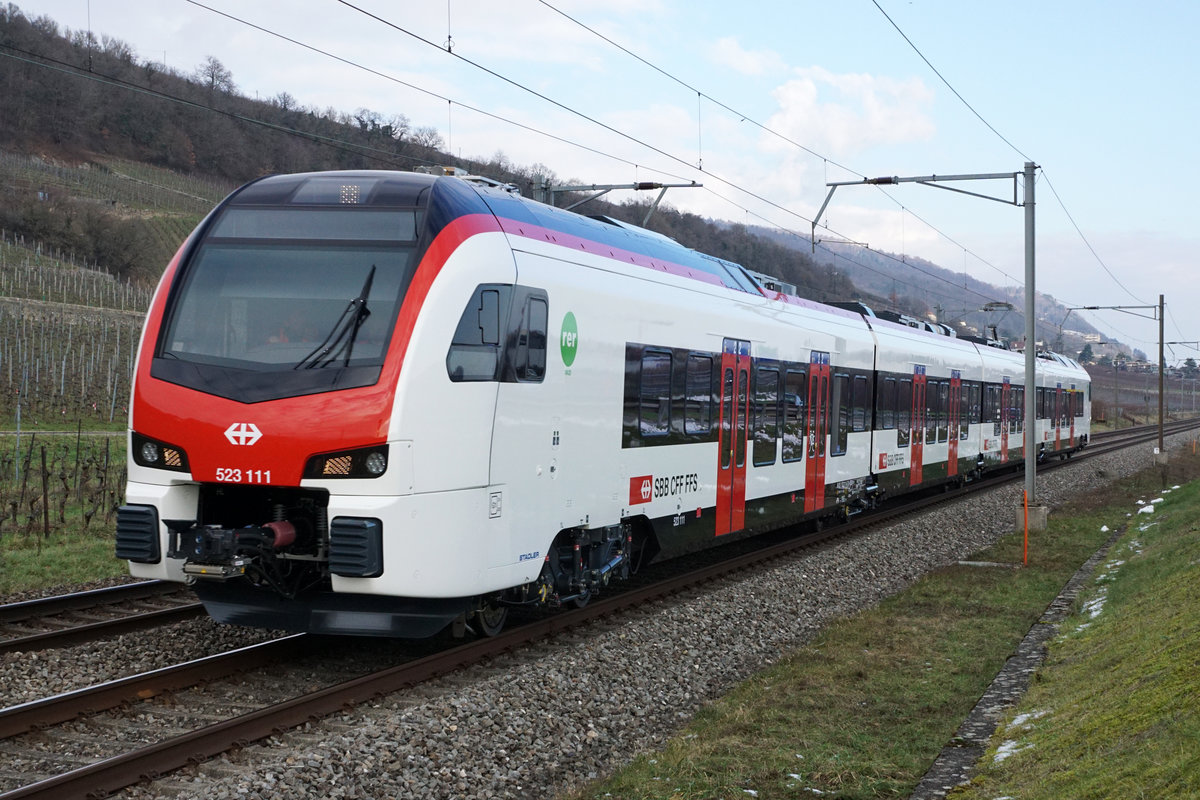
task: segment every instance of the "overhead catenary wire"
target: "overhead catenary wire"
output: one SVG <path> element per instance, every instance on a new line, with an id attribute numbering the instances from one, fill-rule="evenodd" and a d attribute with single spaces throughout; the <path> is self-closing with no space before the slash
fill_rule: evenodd
<path id="1" fill-rule="evenodd" d="M 261 125 L 283 132 L 314 140 L 324 140 L 328 143 L 345 147 L 351 152 L 368 157 L 376 157 L 383 156 L 385 163 L 398 163 L 389 159 L 393 154 L 380 150 L 359 145 L 355 143 L 341 141 L 282 126 L 208 106 L 144 87 L 116 78 L 107 77 L 100 82 L 109 82 L 134 91 L 138 91 L 164 99 L 187 104 L 196 108 L 207 110 L 235 118 L 247 123 Z M 290 38 L 271 30 L 212 8 L 194 0 L 189 0 L 192 4 L 260 31 L 334 59 L 358 69 L 364 70 L 370 73 L 405 86 L 419 92 L 442 99 L 452 106 L 456 101 L 406 81 L 400 80 L 366 66 L 327 52 Z M 627 164 L 636 168 L 641 167 L 663 174 L 670 175 L 670 173 L 630 161 L 582 144 L 562 138 L 512 120 L 460 102 L 460 106 L 485 116 L 499 120 L 542 135 Z M 712 173 L 705 173 L 731 187 L 792 216 L 808 221 L 804 216 L 779 205 L 760 195 Z M 938 275 L 922 270 L 907 262 L 880 251 L 874 251 L 879 255 L 910 267 L 935 279 L 959 288 L 956 284 Z M 841 258 L 871 271 L 875 271 L 865 265 L 850 258 L 843 253 L 828 251 L 834 258 Z M 652 149 L 682 164 L 689 166 L 688 162 L 667 152 L 651 146 Z M 473 65 L 512 83 L 517 86 L 521 85 L 491 71 L 467 61 Z M 413 162 L 431 163 L 426 160 L 407 156 L 402 156 L 406 161 Z M 902 281 L 904 284 L 920 291 L 932 291 L 921 287 L 917 287 Z M 984 299 L 990 299 L 984 294 L 968 290 Z M 645 146 L 650 146 L 633 137 L 628 137 Z M 421 39 L 424 43 L 437 46 L 430 42 Z M 615 132 L 621 133 L 608 126 L 604 126 Z M 698 92 L 698 97 L 703 97 L 703 93 Z M 348 3 L 344 3 L 352 8 L 356 8 Z M 785 230 L 786 226 L 777 226 Z M 68 68 L 60 71 L 70 71 Z M 566 109 L 562 104 L 556 104 Z"/>
<path id="2" fill-rule="evenodd" d="M 537 0 L 540 4 L 684 88 L 764 132 L 806 153 L 822 160 L 827 167 L 832 164 L 842 170 L 865 180 L 867 176 L 860 171 L 836 161 L 822 154 L 723 102 L 609 37 L 545 0 Z M 939 235 L 969 253 L 979 261 L 1014 283 L 1022 282 L 1000 269 L 986 259 L 970 250 L 921 216 L 907 209 L 881 186 L 874 184 L 874 188 L 902 209 L 909 211 L 915 218 Z"/>
<path id="3" fill-rule="evenodd" d="M 186 0 L 191 4 L 290 43 L 422 93 L 500 121 L 515 125 L 521 128 L 637 168 L 642 168 L 681 180 L 689 179 L 643 164 L 639 164 L 603 151 L 555 135 L 452 99 L 366 66 L 284 35 L 265 27 L 213 8 L 196 0 Z M 445 53 L 558 107 L 689 168 L 696 168 L 685 159 L 658 148 L 567 106 L 499 73 L 451 51 L 447 51 L 437 44 L 406 29 L 343 0 L 339 0 L 343 5 L 409 36 L 421 43 Z M 811 220 L 717 174 L 701 170 L 706 175 L 785 213 L 807 222 Z M 900 263 L 906 263 L 887 254 L 879 253 Z M 948 282 L 942 277 L 925 272 L 931 277 Z M 836 254 L 852 263 L 858 263 L 842 254 Z M 979 293 L 985 299 L 992 299 Z"/>
<path id="4" fill-rule="evenodd" d="M 1028 162 L 1035 161 L 1015 145 L 980 114 L 934 65 L 882 7 L 878 0 L 872 0 L 873 4 L 905 41 L 929 68 L 972 114 L 1005 144 Z M 1103 261 L 1073 217 L 1046 172 L 1045 168 L 1041 167 L 1042 175 L 1060 207 L 1086 247 L 1107 275 L 1129 296 L 1141 303 L 1146 303 L 1121 282 Z"/>
<path id="5" fill-rule="evenodd" d="M 397 166 L 402 164 L 396 158 L 395 153 L 273 123 L 211 106 L 100 73 L 82 70 L 70 64 L 46 56 L 9 45 L 0 46 L 21 55 L 0 51 L 0 56 L 98 83 L 153 97 L 193 108 L 218 114 L 240 122 L 311 140 L 357 155 L 368 156 Z M 432 164 L 428 161 L 410 156 L 401 156 L 405 161 Z"/>
<path id="6" fill-rule="evenodd" d="M 185 0 L 190 4 L 289 43 L 388 81 L 405 87 L 432 98 L 446 102 L 450 107 L 457 106 L 481 115 L 580 149 L 598 155 L 609 158 L 632 167 L 652 168 L 587 146 L 546 131 L 457 100 L 314 46 L 223 11 L 211 7 L 195 0 Z M 681 176 L 659 170 L 652 170 L 663 175 L 680 180 L 688 180 Z"/>
<path id="7" fill-rule="evenodd" d="M 40 54 L 6 45 L 4 47 L 22 55 L 0 52 L 1 56 L 90 81 L 221 115 L 237 121 L 316 142 L 339 150 L 394 166 L 402 166 L 395 154 L 385 150 L 292 128 L 219 108 L 130 82 L 117 77 L 91 71 L 84 71 L 68 63 Z M 641 168 L 682 180 L 686 178 L 628 160 L 462 103 L 456 103 L 461 107 L 489 117 L 637 168 Z M 219 11 L 213 11 L 221 15 L 292 43 L 387 79 L 392 77 L 326 52 Z M 397 80 L 397 82 L 421 92 L 444 99 L 452 105 L 457 102 L 409 83 Z M 436 165 L 434 161 L 406 155 L 398 157 L 406 162 Z M 200 3 L 193 3 L 207 10 L 212 10 Z"/>
<path id="8" fill-rule="evenodd" d="M 584 113 L 458 53 L 446 53 L 457 59 L 516 88 L 631 142 L 652 151 L 686 167 L 692 166 L 687 160 Z M 700 170 L 704 174 L 767 205 L 811 224 L 812 220 L 728 179 L 710 171 Z M 440 50 L 437 44 L 400 25 L 362 8 L 346 0 L 337 0 L 341 4 L 352 9 L 427 46 Z M 922 270 L 917 270 L 940 280 L 945 279 Z M 187 0 L 197 5 L 196 0 Z M 896 258 L 899 263 L 908 263 Z"/>

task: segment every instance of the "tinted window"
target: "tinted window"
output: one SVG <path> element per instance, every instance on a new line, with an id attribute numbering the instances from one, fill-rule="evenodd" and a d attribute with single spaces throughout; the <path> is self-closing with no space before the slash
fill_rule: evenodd
<path id="1" fill-rule="evenodd" d="M 507 308 L 512 287 L 501 285 L 480 285 L 467 303 L 461 316 L 449 349 L 446 360 L 448 376 L 454 381 L 487 381 L 497 379 L 500 363 L 502 335 L 501 310 Z"/>
<path id="2" fill-rule="evenodd" d="M 787 369 L 785 376 L 785 383 L 783 399 L 783 461 L 787 462 L 803 459 L 805 450 L 805 403 L 807 390 L 806 373 Z"/>
<path id="3" fill-rule="evenodd" d="M 896 422 L 897 390 L 897 382 L 895 378 L 885 378 L 878 398 L 878 406 L 877 425 L 882 429 L 890 430 L 895 428 Z"/>
<path id="4" fill-rule="evenodd" d="M 640 384 L 640 413 L 639 429 L 642 436 L 666 436 L 670 430 L 670 386 L 672 358 L 670 353 L 657 351 L 647 351 L 642 357 Z"/>
<path id="5" fill-rule="evenodd" d="M 867 411 L 870 401 L 869 394 L 869 384 L 867 378 L 863 376 L 855 376 L 853 380 L 852 395 L 852 430 L 858 432 L 867 430 Z"/>
<path id="6" fill-rule="evenodd" d="M 841 455 L 845 453 L 849 428 L 850 379 L 848 375 L 840 374 L 833 377 L 833 392 L 831 405 L 832 427 L 830 433 L 831 455 Z"/>
<path id="7" fill-rule="evenodd" d="M 712 356 L 692 354 L 688 356 L 686 379 L 685 432 L 691 434 L 705 434 L 710 432 L 712 427 L 712 382 L 713 360 Z"/>
<path id="8" fill-rule="evenodd" d="M 544 298 L 532 297 L 527 300 L 521 328 L 518 336 L 516 365 L 517 381 L 541 381 L 545 373 L 547 346 L 548 316 L 548 303 Z"/>
<path id="9" fill-rule="evenodd" d="M 753 459 L 756 466 L 772 464 L 776 461 L 776 440 L 778 436 L 779 380 L 779 368 L 766 368 L 760 367 L 756 372 L 755 380 L 754 445 Z"/>

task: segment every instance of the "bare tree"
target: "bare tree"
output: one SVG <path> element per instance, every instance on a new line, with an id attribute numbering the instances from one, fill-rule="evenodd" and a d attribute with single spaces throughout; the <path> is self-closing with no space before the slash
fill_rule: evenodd
<path id="1" fill-rule="evenodd" d="M 232 93 L 235 88 L 231 71 L 227 68 L 216 58 L 212 56 L 208 56 L 197 69 L 195 75 L 196 80 L 208 88 L 211 94 L 217 91 Z"/>

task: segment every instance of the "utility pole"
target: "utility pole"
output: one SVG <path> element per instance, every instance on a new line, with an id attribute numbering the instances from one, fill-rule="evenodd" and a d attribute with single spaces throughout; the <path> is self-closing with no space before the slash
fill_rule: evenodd
<path id="1" fill-rule="evenodd" d="M 1133 306 L 1087 306 L 1068 309 L 1068 314 L 1074 310 L 1116 310 L 1132 314 L 1134 310 L 1156 310 L 1159 327 L 1158 388 L 1158 433 L 1155 454 L 1156 463 L 1166 464 L 1166 455 L 1164 449 L 1164 375 L 1165 369 L 1164 344 L 1189 344 L 1185 342 L 1164 343 L 1164 296 L 1160 293 L 1158 305 L 1154 306 L 1149 305 Z M 1148 390 L 1149 386 L 1147 381 L 1144 391 L 1145 416 L 1149 416 Z M 1151 318 L 1143 314 L 1134 314 L 1144 318 Z"/>
<path id="2" fill-rule="evenodd" d="M 1164 378 L 1165 369 L 1164 348 L 1164 296 L 1160 293 L 1158 305 L 1159 337 L 1158 367 L 1159 379 L 1158 385 L 1159 397 L 1158 419 L 1159 418 L 1156 454 L 1156 463 L 1165 464 L 1167 459 L 1164 444 Z"/>
<path id="3" fill-rule="evenodd" d="M 1046 527 L 1046 509 L 1036 505 L 1036 475 L 1037 455 L 1034 440 L 1036 425 L 1036 346 L 1035 231 L 1035 175 L 1036 165 L 1032 162 L 1024 162 L 1025 258 L 1025 409 L 1024 444 L 1025 466 L 1025 504 L 1028 509 L 1039 508 L 1034 528 L 1040 530 Z"/>

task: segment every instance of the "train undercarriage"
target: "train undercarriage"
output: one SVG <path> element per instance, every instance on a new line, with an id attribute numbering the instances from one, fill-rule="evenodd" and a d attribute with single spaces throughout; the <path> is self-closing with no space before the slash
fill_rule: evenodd
<path id="1" fill-rule="evenodd" d="M 182 571 L 213 618 L 220 622 L 301 631 L 424 637 L 449 626 L 454 635 L 495 635 L 504 627 L 510 608 L 529 606 L 583 606 L 613 580 L 625 579 L 658 553 L 657 542 L 650 527 L 627 523 L 594 529 L 564 529 L 549 547 L 537 580 L 484 596 L 430 599 L 351 594 L 332 591 L 331 574 L 370 578 L 382 573 L 382 547 L 377 558 L 362 555 L 356 530 L 342 531 L 346 524 L 335 520 L 331 537 L 327 492 L 291 488 L 201 485 L 197 519 L 163 519 L 169 533 L 166 557 L 182 561 Z M 158 526 L 141 519 L 149 507 L 125 506 L 118 527 L 118 549 L 127 559 L 152 549 L 148 540 Z"/>

